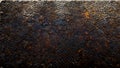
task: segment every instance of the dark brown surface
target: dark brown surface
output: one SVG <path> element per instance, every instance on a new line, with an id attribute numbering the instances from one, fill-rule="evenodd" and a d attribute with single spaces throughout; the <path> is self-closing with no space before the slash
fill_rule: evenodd
<path id="1" fill-rule="evenodd" d="M 7 68 L 24 68 L 22 67 L 31 68 L 70 68 L 75 67 L 75 68 L 79 67 L 86 68 L 84 67 L 91 68 L 101 68 L 101 66 L 108 68 L 119 68 L 120 66 L 120 34 L 119 36 L 120 28 L 120 2 L 104 2 L 106 1 L 100 2 L 67 2 L 63 5 L 59 6 L 56 5 L 62 4 L 61 2 L 57 3 L 53 2 L 12 2 L 7 1 L 6 3 L 5 1 L 0 3 L 0 10 L 1 15 L 0 24 L 0 67 Z M 64 6 L 64 9 L 60 9 L 63 8 Z"/>

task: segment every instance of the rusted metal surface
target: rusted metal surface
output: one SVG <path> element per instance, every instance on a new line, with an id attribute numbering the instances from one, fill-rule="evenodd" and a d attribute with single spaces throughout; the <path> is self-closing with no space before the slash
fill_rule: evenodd
<path id="1" fill-rule="evenodd" d="M 18 2 L 4 1 L 0 3 L 0 11 L 1 15 L 0 24 L 0 67 L 7 68 L 20 68 L 24 67 L 29 68 L 59 68 L 63 67 L 64 68 L 79 67 L 86 68 L 84 67 L 91 68 L 98 68 L 102 66 L 109 68 L 111 67 L 115 68 L 120 67 L 120 34 L 120 2 L 116 2 L 112 1 L 108 2 L 107 1 L 99 2 L 94 1 L 88 2 L 56 2 L 50 1 L 52 2 Z"/>

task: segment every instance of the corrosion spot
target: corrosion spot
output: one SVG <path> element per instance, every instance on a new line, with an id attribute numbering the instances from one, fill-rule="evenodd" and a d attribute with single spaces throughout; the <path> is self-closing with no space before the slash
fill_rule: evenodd
<path id="1" fill-rule="evenodd" d="M 90 17 L 90 15 L 88 11 L 87 11 L 84 13 L 85 17 L 89 19 Z"/>

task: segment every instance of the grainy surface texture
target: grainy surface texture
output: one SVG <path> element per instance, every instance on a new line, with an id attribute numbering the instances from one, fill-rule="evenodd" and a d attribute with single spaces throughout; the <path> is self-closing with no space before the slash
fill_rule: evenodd
<path id="1" fill-rule="evenodd" d="M 71 1 L 73 2 L 62 2 L 54 1 L 48 2 L 44 1 L 34 2 L 18 2 L 6 1 L 2 1 L 0 4 L 0 68 L 54 68 L 99 68 L 103 67 L 110 68 L 120 68 L 120 2 L 108 1 L 104 1 L 100 2 L 94 1 L 89 2 L 85 1 L 77 2 Z"/>

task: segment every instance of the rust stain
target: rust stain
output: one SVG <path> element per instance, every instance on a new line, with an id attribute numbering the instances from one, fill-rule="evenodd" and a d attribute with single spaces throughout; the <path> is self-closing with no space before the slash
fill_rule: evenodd
<path id="1" fill-rule="evenodd" d="M 87 19 L 91 18 L 90 17 L 90 14 L 87 10 L 84 14 Z"/>

